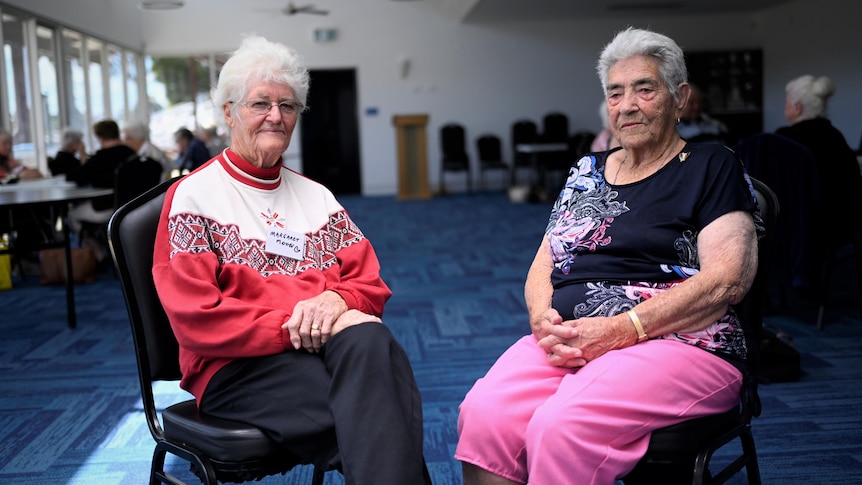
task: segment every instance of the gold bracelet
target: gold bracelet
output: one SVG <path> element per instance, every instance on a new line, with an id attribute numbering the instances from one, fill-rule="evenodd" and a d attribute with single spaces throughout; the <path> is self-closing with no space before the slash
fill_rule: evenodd
<path id="1" fill-rule="evenodd" d="M 648 336 L 645 332 L 641 322 L 638 316 L 633 309 L 626 312 L 631 320 L 635 328 L 638 335 L 637 342 L 638 344 L 648 339 Z"/>

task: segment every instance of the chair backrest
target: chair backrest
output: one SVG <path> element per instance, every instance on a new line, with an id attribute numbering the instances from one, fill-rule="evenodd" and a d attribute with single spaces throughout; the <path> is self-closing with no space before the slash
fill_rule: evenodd
<path id="1" fill-rule="evenodd" d="M 492 134 L 481 135 L 477 140 L 477 149 L 478 157 L 481 162 L 497 162 L 502 161 L 501 144 L 500 138 Z"/>
<path id="2" fill-rule="evenodd" d="M 140 158 L 136 155 L 118 166 L 115 174 L 116 178 L 115 185 L 115 207 L 118 208 L 143 193 L 159 184 L 162 179 L 163 166 L 157 161 L 150 158 Z"/>
<path id="3" fill-rule="evenodd" d="M 554 112 L 546 114 L 543 118 L 542 140 L 549 143 L 565 143 L 569 136 L 569 130 L 568 117 L 563 113 Z"/>
<path id="4" fill-rule="evenodd" d="M 735 147 L 735 151 L 744 164 L 749 174 L 769 187 L 782 203 L 782 210 L 775 223 L 773 252 L 769 272 L 772 285 L 794 281 L 812 283 L 818 280 L 816 273 L 816 243 L 814 239 L 819 221 L 819 186 L 813 174 L 817 173 L 813 156 L 806 147 L 786 137 L 772 133 L 760 133 L 740 140 Z"/>
<path id="5" fill-rule="evenodd" d="M 444 161 L 457 161 L 466 162 L 467 158 L 465 136 L 465 130 L 462 125 L 455 123 L 450 123 L 441 127 L 441 150 Z"/>
<path id="6" fill-rule="evenodd" d="M 529 155 L 518 152 L 515 148 L 518 144 L 529 143 L 535 143 L 539 141 L 538 129 L 536 123 L 528 119 L 521 119 L 514 122 L 511 127 L 511 144 L 513 159 L 518 162 L 525 163 L 529 161 Z"/>
<path id="7" fill-rule="evenodd" d="M 756 378 L 759 374 L 759 368 L 761 333 L 768 289 L 768 267 L 771 260 L 772 249 L 775 239 L 776 220 L 780 211 L 779 201 L 774 192 L 765 184 L 754 177 L 750 177 L 761 214 L 764 232 L 758 243 L 758 269 L 751 287 L 742 302 L 734 307 L 744 325 L 749 356 L 747 365 L 749 376 L 743 390 L 743 412 L 749 416 L 758 416 L 760 412 L 760 405 L 756 390 L 757 384 Z"/>
<path id="8" fill-rule="evenodd" d="M 591 150 L 591 146 L 596 136 L 594 133 L 586 131 L 581 131 L 571 135 L 568 139 L 569 158 L 574 162 L 578 160 L 578 158 L 590 152 Z"/>
<path id="9" fill-rule="evenodd" d="M 177 380 L 181 378 L 178 355 L 178 345 L 156 291 L 152 277 L 153 251 L 156 232 L 166 191 L 178 179 L 172 179 L 157 186 L 119 208 L 110 219 L 108 229 L 110 250 L 121 282 L 132 329 L 144 406 L 151 432 L 156 440 L 160 439 L 162 432 L 158 422 L 153 396 L 152 383 L 159 380 Z"/>

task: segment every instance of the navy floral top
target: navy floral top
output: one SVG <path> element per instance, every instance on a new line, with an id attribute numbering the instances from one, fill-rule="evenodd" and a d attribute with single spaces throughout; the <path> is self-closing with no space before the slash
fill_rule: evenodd
<path id="1" fill-rule="evenodd" d="M 571 169 L 564 187 L 553 208 L 546 232 L 554 265 L 551 277 L 554 290 L 552 305 L 564 319 L 616 315 L 696 274 L 699 269 L 697 238 L 700 230 L 722 215 L 739 210 L 756 213 L 756 200 L 753 190 L 741 163 L 732 151 L 718 144 L 687 144 L 680 154 L 648 178 L 627 185 L 611 185 L 604 177 L 605 162 L 610 152 L 591 153 L 582 157 Z M 731 308 L 722 318 L 700 332 L 676 333 L 653 337 L 678 340 L 712 352 L 739 366 L 747 356 L 742 326 Z"/>

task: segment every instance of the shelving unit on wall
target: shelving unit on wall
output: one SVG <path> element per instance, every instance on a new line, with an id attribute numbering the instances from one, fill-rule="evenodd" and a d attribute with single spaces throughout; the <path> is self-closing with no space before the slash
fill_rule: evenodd
<path id="1" fill-rule="evenodd" d="M 763 58 L 762 51 L 758 49 L 741 50 L 686 52 L 686 61 L 689 72 L 689 80 L 701 89 L 708 114 L 726 124 L 734 141 L 747 136 L 761 132 L 763 128 Z"/>

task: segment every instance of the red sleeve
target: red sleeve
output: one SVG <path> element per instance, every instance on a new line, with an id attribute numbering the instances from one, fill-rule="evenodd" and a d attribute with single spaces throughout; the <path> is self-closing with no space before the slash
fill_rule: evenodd
<path id="1" fill-rule="evenodd" d="M 233 273 L 231 278 L 244 278 L 248 284 L 233 284 L 233 288 L 240 288 L 242 293 L 227 296 L 221 289 L 217 275 L 219 267 L 216 255 L 210 251 L 178 253 L 171 258 L 171 238 L 176 237 L 176 225 L 170 225 L 169 217 L 174 191 L 180 184 L 175 184 L 168 193 L 161 216 L 155 242 L 153 276 L 157 291 L 181 347 L 201 357 L 222 358 L 233 358 L 273 354 L 292 348 L 287 331 L 280 327 L 289 318 L 288 306 L 277 306 L 265 298 L 256 298 L 255 295 L 264 295 L 265 289 L 254 287 L 266 285 L 263 278 L 251 268 L 243 267 Z M 239 298 L 247 294 L 250 298 Z"/>
<path id="2" fill-rule="evenodd" d="M 389 299 L 392 293 L 380 276 L 380 266 L 374 250 L 368 240 L 364 238 L 361 241 L 341 249 L 337 254 L 340 270 L 340 279 L 328 288 L 335 291 L 341 295 L 350 309 L 357 309 L 365 313 L 382 317 L 385 302 Z"/>

